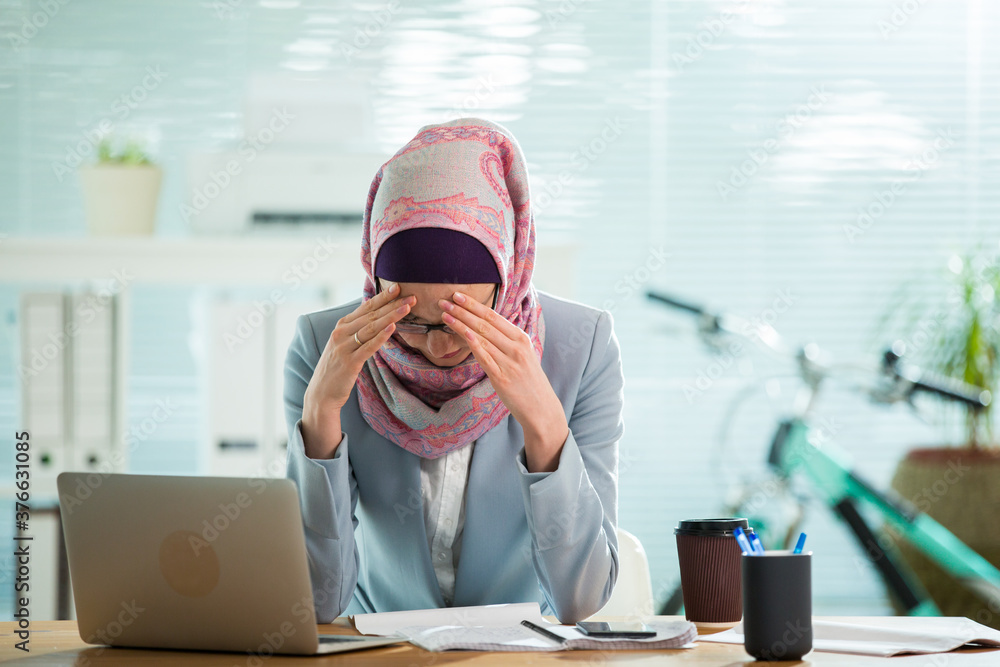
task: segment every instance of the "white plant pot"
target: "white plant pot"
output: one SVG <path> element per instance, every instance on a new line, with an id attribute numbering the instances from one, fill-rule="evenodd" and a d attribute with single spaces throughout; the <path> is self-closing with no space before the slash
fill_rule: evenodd
<path id="1" fill-rule="evenodd" d="M 79 171 L 84 196 L 88 229 L 92 235 L 153 235 L 159 192 L 162 179 L 161 167 L 150 165 L 128 165 L 98 164 L 80 167 Z"/>

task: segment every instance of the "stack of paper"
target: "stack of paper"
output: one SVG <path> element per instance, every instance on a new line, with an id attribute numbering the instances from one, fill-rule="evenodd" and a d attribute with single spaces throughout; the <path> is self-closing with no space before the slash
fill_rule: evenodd
<path id="1" fill-rule="evenodd" d="M 539 605 L 535 602 L 527 603 L 504 604 L 464 607 L 454 607 L 353 615 L 356 629 L 363 634 L 370 635 L 391 636 L 397 634 L 400 628 L 413 626 L 469 626 L 502 627 L 518 626 L 524 619 L 540 625 L 548 623 L 541 617 Z"/>
<path id="2" fill-rule="evenodd" d="M 601 638 L 585 636 L 573 627 L 544 623 L 541 627 L 564 638 L 563 643 L 545 637 L 524 626 L 494 627 L 470 626 L 447 626 L 441 627 L 413 626 L 400 629 L 400 634 L 409 638 L 410 642 L 430 651 L 441 651 L 459 649 L 485 651 L 539 651 L 582 650 L 644 650 L 680 648 L 697 638 L 697 631 L 694 625 L 686 621 L 665 621 L 646 624 L 657 632 L 656 636 L 641 639 Z"/>
<path id="3" fill-rule="evenodd" d="M 411 642 L 429 651 L 441 651 L 458 649 L 488 651 L 555 651 L 576 649 L 599 650 L 643 650 L 679 648 L 697 639 L 697 628 L 688 621 L 654 620 L 646 624 L 657 633 L 654 637 L 641 639 L 601 638 L 588 637 L 577 631 L 575 627 L 551 624 L 542 619 L 537 602 L 515 604 L 452 608 L 359 615 L 354 616 L 356 629 L 365 634 L 389 635 L 396 634 L 408 637 Z M 561 643 L 521 625 L 521 620 L 527 620 L 564 639 Z"/>
<path id="4" fill-rule="evenodd" d="M 849 617 L 841 618 L 813 619 L 813 648 L 817 651 L 863 654 L 885 657 L 908 653 L 924 654 L 950 651 L 966 644 L 1000 647 L 1000 632 L 963 617 Z M 700 637 L 700 641 L 743 644 L 742 624 L 724 632 Z"/>

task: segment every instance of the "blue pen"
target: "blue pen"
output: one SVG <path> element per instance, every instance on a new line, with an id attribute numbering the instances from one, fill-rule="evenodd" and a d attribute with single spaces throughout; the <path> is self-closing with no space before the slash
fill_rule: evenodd
<path id="1" fill-rule="evenodd" d="M 793 554 L 801 554 L 806 540 L 806 533 L 802 532 L 799 537 L 793 552 Z"/>
<path id="2" fill-rule="evenodd" d="M 750 555 L 754 551 L 742 529 L 740 527 L 736 527 L 733 532 L 733 534 L 739 545 L 744 555 Z"/>
<path id="3" fill-rule="evenodd" d="M 760 539 L 758 535 L 755 532 L 750 534 L 750 541 L 755 553 L 762 554 L 766 551 L 765 550 Z"/>

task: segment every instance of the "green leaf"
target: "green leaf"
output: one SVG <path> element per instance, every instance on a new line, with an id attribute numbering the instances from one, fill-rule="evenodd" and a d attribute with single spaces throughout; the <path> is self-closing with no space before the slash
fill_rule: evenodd
<path id="1" fill-rule="evenodd" d="M 98 163 L 109 164 L 136 165 L 148 165 L 153 163 L 139 140 L 135 139 L 129 139 L 122 145 L 111 136 L 107 136 L 102 139 L 98 146 L 97 158 Z"/>
<path id="2" fill-rule="evenodd" d="M 882 344 L 896 340 L 927 342 L 923 345 L 912 345 L 908 355 L 911 361 L 927 370 L 962 380 L 972 385 L 990 390 L 996 398 L 1000 381 L 1000 255 L 988 257 L 980 246 L 963 254 L 961 271 L 946 271 L 946 280 L 924 280 L 935 273 L 908 280 L 894 292 L 890 303 L 877 325 Z M 965 416 L 966 439 L 970 447 L 992 442 L 992 405 L 980 411 L 967 410 Z"/>

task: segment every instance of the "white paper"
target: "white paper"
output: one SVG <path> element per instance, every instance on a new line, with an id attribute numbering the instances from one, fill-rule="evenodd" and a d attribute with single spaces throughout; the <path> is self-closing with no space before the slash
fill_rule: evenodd
<path id="1" fill-rule="evenodd" d="M 906 653 L 930 653 L 947 652 L 969 643 L 983 644 L 1000 647 L 1000 632 L 963 617 L 838 617 L 834 618 L 813 619 L 813 650 L 820 651 L 861 654 L 886 657 Z M 739 644 L 744 644 L 742 623 L 724 632 L 699 637 L 699 641 Z"/>
<path id="2" fill-rule="evenodd" d="M 520 625 L 498 627 L 466 626 L 414 626 L 399 628 L 399 634 L 408 638 L 410 642 L 431 651 L 456 650 L 503 651 L 555 651 L 579 649 L 604 650 L 678 649 L 697 639 L 697 629 L 692 623 L 685 621 L 664 621 L 650 620 L 647 625 L 658 633 L 654 637 L 633 639 L 619 638 L 598 638 L 586 636 L 573 627 L 542 622 L 541 627 L 564 638 L 564 642 L 545 637 L 535 631 Z"/>
<path id="3" fill-rule="evenodd" d="M 570 641 L 574 640 L 611 646 L 616 646 L 644 644 L 654 644 L 690 634 L 689 630 L 694 627 L 690 622 L 683 620 L 670 620 L 647 617 L 644 622 L 649 629 L 655 631 L 656 635 L 649 637 L 628 639 L 616 637 L 606 637 L 586 635 L 574 626 L 547 624 L 543 624 L 544 628 Z M 697 640 L 697 635 L 691 636 L 691 641 Z"/>
<path id="4" fill-rule="evenodd" d="M 517 625 L 506 627 L 475 627 L 453 626 L 435 627 L 417 626 L 400 629 L 400 634 L 408 638 L 413 643 L 427 650 L 439 651 L 449 647 L 474 650 L 537 651 L 561 650 L 562 646 L 553 640 L 545 638 L 523 626 Z M 546 628 L 552 627 L 545 623 Z"/>
<path id="5" fill-rule="evenodd" d="M 355 626 L 360 633 L 367 635 L 391 636 L 397 634 L 400 628 L 416 626 L 466 626 L 509 627 L 518 626 L 522 620 L 528 620 L 540 625 L 547 625 L 540 613 L 540 608 L 537 602 L 505 604 L 465 607 L 454 607 L 354 615 Z"/>

